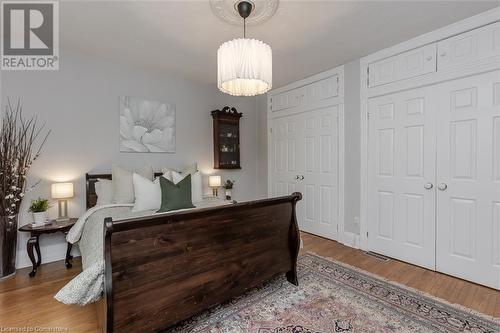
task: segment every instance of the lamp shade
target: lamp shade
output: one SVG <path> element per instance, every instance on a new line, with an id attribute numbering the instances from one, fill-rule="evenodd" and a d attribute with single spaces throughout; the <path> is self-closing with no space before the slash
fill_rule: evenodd
<path id="1" fill-rule="evenodd" d="M 74 196 L 74 192 L 73 183 L 69 182 L 67 183 L 55 183 L 51 185 L 51 195 L 53 199 L 63 199 L 70 198 Z"/>
<path id="2" fill-rule="evenodd" d="M 239 38 L 223 43 L 218 50 L 218 88 L 223 92 L 235 96 L 253 96 L 265 93 L 271 89 L 272 85 L 272 51 L 270 46 L 263 42 L 255 39 Z"/>
<path id="3" fill-rule="evenodd" d="M 219 176 L 209 176 L 209 186 L 212 187 L 220 187 L 221 185 L 221 177 Z"/>

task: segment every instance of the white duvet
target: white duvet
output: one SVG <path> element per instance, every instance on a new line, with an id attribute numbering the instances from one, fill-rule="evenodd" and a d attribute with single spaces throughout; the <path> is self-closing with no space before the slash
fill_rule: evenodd
<path id="1" fill-rule="evenodd" d="M 133 204 L 111 204 L 107 205 L 97 206 L 90 209 L 81 216 L 70 230 L 66 238 L 69 243 L 78 244 L 82 258 L 82 267 L 83 271 L 62 288 L 54 297 L 59 301 L 66 304 L 72 304 L 85 305 L 96 301 L 101 298 L 103 290 L 104 276 L 104 261 L 103 254 L 104 232 L 104 219 L 109 216 L 114 220 L 160 214 L 153 211 L 132 212 Z M 199 202 L 193 204 L 197 207 L 192 209 L 197 209 L 231 204 L 231 202 L 218 199 L 205 199 Z M 182 211 L 187 209 L 177 210 Z"/>

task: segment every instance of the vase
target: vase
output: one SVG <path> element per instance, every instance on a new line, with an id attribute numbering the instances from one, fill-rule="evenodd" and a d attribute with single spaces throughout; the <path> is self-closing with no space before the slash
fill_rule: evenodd
<path id="1" fill-rule="evenodd" d="M 47 212 L 35 212 L 33 213 L 34 223 L 36 225 L 43 225 L 47 220 Z"/>
<path id="2" fill-rule="evenodd" d="M 17 238 L 17 227 L 18 215 L 11 219 L 7 216 L 0 216 L 0 279 L 13 275 L 16 271 L 16 260 Z"/>
<path id="3" fill-rule="evenodd" d="M 231 200 L 231 189 L 225 189 L 225 196 L 226 200 Z"/>

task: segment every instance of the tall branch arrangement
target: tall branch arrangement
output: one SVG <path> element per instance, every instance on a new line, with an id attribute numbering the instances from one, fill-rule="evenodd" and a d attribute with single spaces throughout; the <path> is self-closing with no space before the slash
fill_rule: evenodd
<path id="1" fill-rule="evenodd" d="M 14 107 L 9 100 L 5 108 L 0 129 L 0 216 L 6 216 L 11 226 L 14 222 L 19 211 L 21 202 L 26 192 L 26 179 L 28 171 L 32 164 L 39 156 L 40 152 L 50 133 L 50 130 L 46 130 L 44 124 L 40 126 L 36 116 L 28 117 L 24 117 L 19 99 Z"/>

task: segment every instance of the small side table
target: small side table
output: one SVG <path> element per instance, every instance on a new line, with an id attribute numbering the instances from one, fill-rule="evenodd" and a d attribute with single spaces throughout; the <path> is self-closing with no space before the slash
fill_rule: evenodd
<path id="1" fill-rule="evenodd" d="M 53 221 L 52 223 L 37 227 L 35 227 L 31 224 L 27 224 L 17 229 L 22 232 L 30 232 L 31 237 L 29 239 L 27 243 L 27 249 L 28 255 L 32 263 L 33 267 L 32 271 L 29 274 L 30 277 L 34 277 L 37 271 L 37 267 L 41 265 L 41 255 L 39 243 L 39 239 L 40 235 L 53 233 L 60 232 L 67 234 L 71 227 L 76 223 L 77 219 L 76 218 L 72 218 L 67 221 Z M 67 242 L 67 248 L 65 261 L 65 265 L 68 269 L 72 267 L 72 265 L 70 261 L 73 257 L 71 255 L 72 244 Z M 33 248 L 37 251 L 38 260 L 35 259 Z"/>

